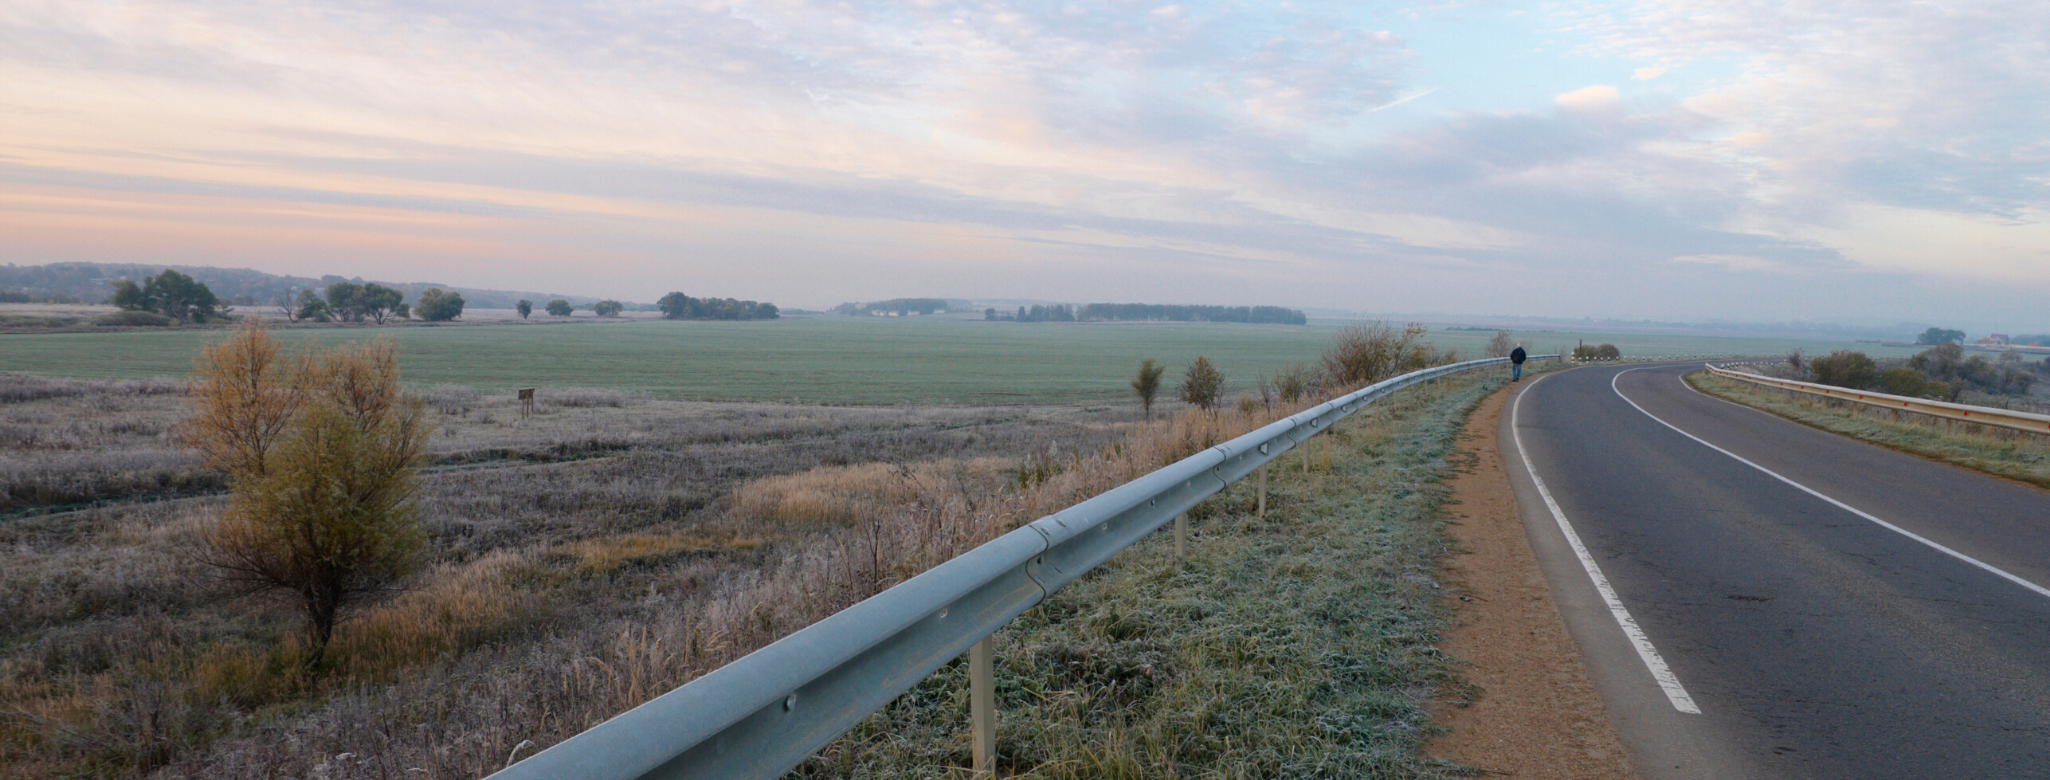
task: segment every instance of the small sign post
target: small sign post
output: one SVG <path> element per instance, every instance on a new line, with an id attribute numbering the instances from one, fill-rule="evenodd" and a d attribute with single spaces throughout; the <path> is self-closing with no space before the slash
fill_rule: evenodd
<path id="1" fill-rule="evenodd" d="M 518 397 L 522 404 L 522 419 L 526 419 L 533 413 L 535 405 L 535 388 L 518 389 Z"/>

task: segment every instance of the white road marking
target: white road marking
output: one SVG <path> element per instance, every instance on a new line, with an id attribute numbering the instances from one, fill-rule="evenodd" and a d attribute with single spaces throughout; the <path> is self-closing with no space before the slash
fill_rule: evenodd
<path id="1" fill-rule="evenodd" d="M 1520 434 L 1520 404 L 1525 392 L 1519 392 L 1512 406 L 1512 437 L 1526 470 L 1558 526 L 1614 618 L 1659 686 L 1677 711 L 1698 715 L 1701 711 L 1621 601 L 1541 478 L 1536 474 L 1534 466 L 1525 449 Z M 1546 377 L 1541 375 L 1530 387 Z"/>
<path id="2" fill-rule="evenodd" d="M 1621 375 L 1640 369 L 1630 369 L 1616 374 L 1611 383 L 1616 394 L 1639 411 L 1655 421 L 1701 444 L 1837 507 L 1882 527 L 1895 532 L 1938 551 L 2019 585 L 2040 595 L 2050 597 L 2050 589 L 2005 571 L 1865 512 L 1786 477 L 1693 435 L 1652 414 L 1620 392 L 1617 382 Z M 1744 408 L 1750 408 L 1722 399 L 1716 399 Z M 1683 387 L 1687 384 L 1682 378 Z"/>

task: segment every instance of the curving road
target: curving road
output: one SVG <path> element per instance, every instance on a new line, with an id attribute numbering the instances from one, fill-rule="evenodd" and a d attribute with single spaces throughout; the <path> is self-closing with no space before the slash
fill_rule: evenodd
<path id="1" fill-rule="evenodd" d="M 1581 368 L 1522 382 L 1500 434 L 1528 532 L 1561 608 L 1640 771 L 1649 778 L 2050 778 L 2050 544 L 2050 493 L 1828 434 L 1695 392 L 1680 380 L 1694 365 Z"/>

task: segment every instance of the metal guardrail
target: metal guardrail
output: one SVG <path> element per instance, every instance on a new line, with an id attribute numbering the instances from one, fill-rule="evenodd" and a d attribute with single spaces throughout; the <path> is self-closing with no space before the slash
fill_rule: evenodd
<path id="1" fill-rule="evenodd" d="M 1963 422 L 2038 434 L 2050 435 L 2050 415 L 2046 415 L 1893 395 L 1783 379 L 1730 370 L 1713 364 L 1706 367 L 1715 375 L 1774 388 L 1894 410 L 1911 412 L 1947 420 Z"/>
<path id="2" fill-rule="evenodd" d="M 1398 390 L 1449 375 L 1509 362 L 1505 357 L 1458 363 L 1409 373 L 1326 402 L 1189 457 L 999 537 L 492 775 L 492 780 L 637 780 L 641 778 L 776 778 L 972 646 L 973 713 L 978 763 L 985 763 L 993 744 L 987 636 L 1027 609 L 1184 512 L 1368 404 Z"/>

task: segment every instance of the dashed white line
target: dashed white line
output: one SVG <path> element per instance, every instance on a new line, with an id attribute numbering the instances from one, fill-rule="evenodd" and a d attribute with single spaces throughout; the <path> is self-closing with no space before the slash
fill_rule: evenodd
<path id="1" fill-rule="evenodd" d="M 1541 478 L 1537 474 L 1520 437 L 1520 404 L 1525 392 L 1546 377 L 1541 376 L 1517 396 L 1512 406 L 1511 430 L 1513 439 L 1523 464 L 1555 521 L 1619 626 L 1631 643 L 1655 681 L 1678 712 L 1700 715 L 1700 709 L 1623 604 Z"/>
<path id="2" fill-rule="evenodd" d="M 1611 381 L 1612 389 L 1617 395 L 1646 416 L 1692 440 L 1837 507 L 1873 523 L 2044 596 L 2050 597 L 2050 589 L 2005 571 L 1865 512 L 1706 441 L 1652 414 L 1622 393 L 1617 383 L 1621 375 L 1642 369 L 1619 371 Z"/>

